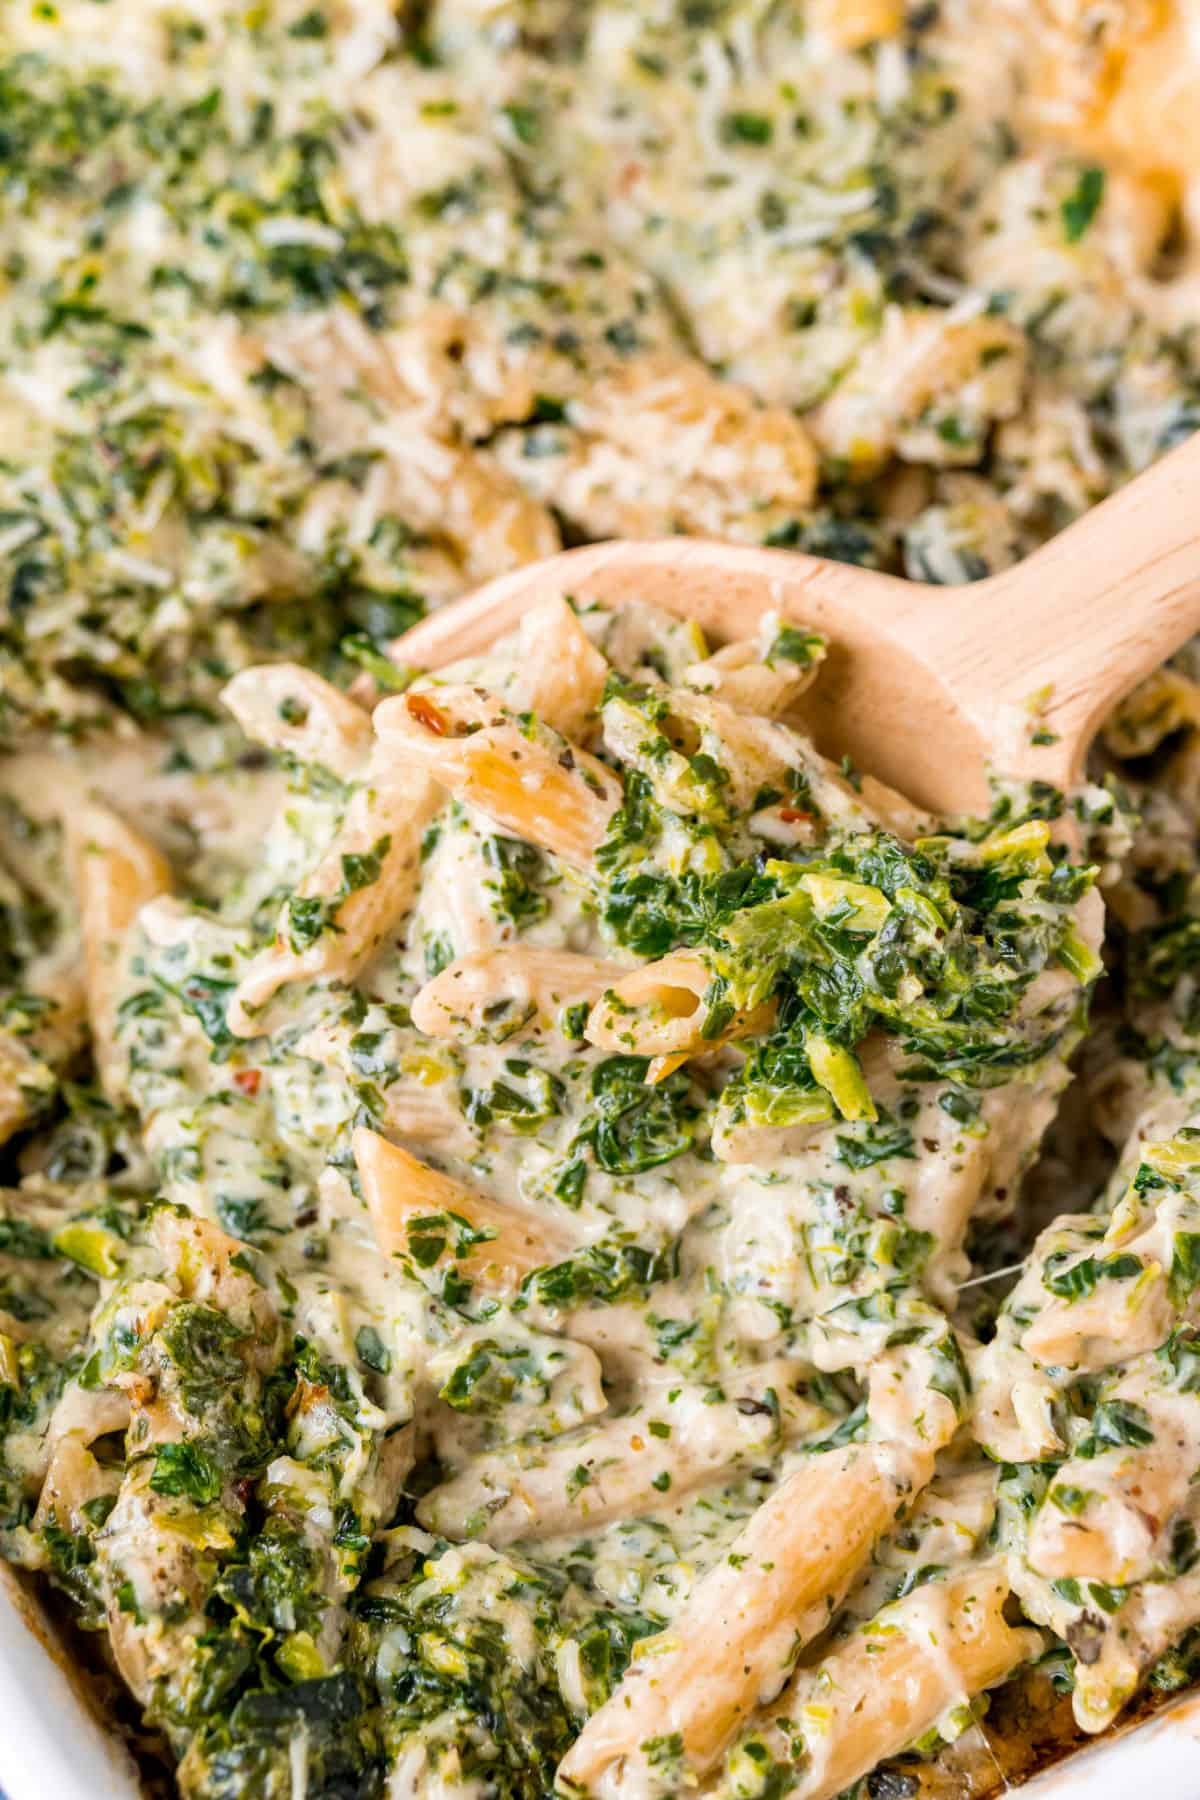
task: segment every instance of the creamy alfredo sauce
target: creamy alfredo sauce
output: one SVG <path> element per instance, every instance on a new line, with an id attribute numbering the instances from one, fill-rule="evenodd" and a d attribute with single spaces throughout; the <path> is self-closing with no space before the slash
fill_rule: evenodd
<path id="1" fill-rule="evenodd" d="M 234 1033 L 235 990 L 277 937 L 298 958 L 337 940 L 339 903 L 378 884 L 388 850 L 362 845 L 324 896 L 304 885 L 372 781 L 353 757 L 271 754 L 233 729 L 217 693 L 261 659 L 298 658 L 369 704 L 403 682 L 385 652 L 404 625 L 476 579 L 580 537 L 687 530 L 793 545 L 954 582 L 1003 566 L 1194 427 L 1197 377 L 1178 171 L 1102 133 L 1113 66 L 1155 52 L 1157 9 L 1053 7 L 1063 90 L 1020 65 L 1020 7 L 528 6 L 177 8 L 77 0 L 7 12 L 0 155 L 5 180 L 0 554 L 4 559 L 4 1128 L 11 1145 L 0 1298 L 5 1553 L 64 1592 L 199 1795 L 542 1796 L 588 1718 L 673 1653 L 672 1623 L 706 1621 L 691 1695 L 713 1717 L 732 1705 L 734 1611 L 705 1613 L 714 1575 L 762 1572 L 739 1543 L 793 1476 L 845 1471 L 802 1535 L 823 1571 L 803 1634 L 785 1603 L 763 1667 L 710 1755 L 671 1708 L 624 1753 L 566 1781 L 595 1794 L 832 1794 L 888 1757 L 885 1792 L 911 1794 L 949 1768 L 995 1783 L 984 1692 L 1035 1663 L 1094 1731 L 1142 1687 L 1191 1679 L 1197 1450 L 1194 895 L 1198 691 L 1188 653 L 1120 710 L 1081 796 L 999 792 L 993 820 L 940 829 L 807 748 L 711 721 L 702 743 L 662 728 L 665 691 L 724 699 L 698 636 L 639 605 L 580 621 L 615 676 L 578 733 L 622 776 L 626 802 L 584 870 L 443 791 L 423 830 L 418 885 L 350 980 L 292 981 Z M 549 984 L 437 1035 L 412 1022 L 416 994 L 464 956 L 526 947 L 640 966 L 684 946 L 702 955 L 707 1041 L 650 1085 L 637 1008 L 592 1045 L 586 1005 Z M 70 823 L 98 797 L 166 854 L 170 877 L 113 956 L 116 1084 L 91 1078 Z M 380 1249 L 350 1145 L 354 1127 L 371 1129 L 547 1234 L 540 1268 L 488 1289 L 468 1224 L 435 1208 L 397 1256 Z M 522 717 L 536 645 L 459 672 Z M 817 668 L 820 645 L 771 627 L 747 655 L 775 681 Z M 866 1469 L 887 1515 L 846 1570 L 836 1552 Z M 874 1688 L 910 1700 L 874 1737 L 836 1702 Z M 1114 980 L 1087 1023 L 1104 891 Z M 900 1645 L 896 1679 L 854 1686 L 855 1657 Z M 990 1603 L 1001 1641 L 991 1662 L 969 1640 Z M 275 723 L 302 729 L 308 702 L 281 694 Z"/>

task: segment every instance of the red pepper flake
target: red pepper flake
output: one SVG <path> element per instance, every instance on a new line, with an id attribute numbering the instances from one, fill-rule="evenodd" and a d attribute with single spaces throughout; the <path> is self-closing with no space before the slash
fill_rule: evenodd
<path id="1" fill-rule="evenodd" d="M 778 816 L 783 823 L 815 823 L 815 815 L 809 811 L 787 807 L 780 807 Z"/>
<path id="2" fill-rule="evenodd" d="M 447 717 L 426 695 L 419 693 L 407 696 L 406 705 L 411 716 L 433 734 L 440 737 L 447 734 L 449 723 Z"/>
<path id="3" fill-rule="evenodd" d="M 243 1094 L 253 1097 L 259 1092 L 262 1077 L 259 1069 L 242 1069 L 234 1072 L 232 1076 L 233 1085 Z"/>

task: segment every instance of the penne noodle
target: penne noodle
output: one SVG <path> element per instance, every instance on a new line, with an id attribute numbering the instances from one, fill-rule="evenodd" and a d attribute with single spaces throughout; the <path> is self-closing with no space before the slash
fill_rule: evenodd
<path id="1" fill-rule="evenodd" d="M 1003 1610 L 1010 1591 L 1002 1565 L 998 1561 L 927 1584 L 884 1610 L 831 1652 L 816 1668 L 804 1668 L 793 1677 L 753 1736 L 781 1763 L 800 1763 L 797 1781 L 786 1790 L 797 1800 L 833 1800 L 881 1761 L 911 1746 L 951 1713 L 1037 1655 L 1044 1641 L 1037 1630 L 1009 1626 Z"/>
<path id="2" fill-rule="evenodd" d="M 1100 1463 L 1074 1458 L 1059 1467 L 1051 1493 L 1086 1495 L 1086 1509 L 1080 1518 L 1060 1510 L 1052 1499 L 1039 1511 L 1031 1529 L 1027 1555 L 1032 1570 L 1049 1580 L 1064 1579 L 1097 1581 L 1119 1587 L 1152 1576 L 1164 1551 L 1163 1532 L 1188 1498 L 1194 1470 L 1180 1458 L 1179 1444 L 1186 1439 L 1176 1435 L 1156 1451 L 1110 1451 Z"/>
<path id="3" fill-rule="evenodd" d="M 833 1116 L 832 1104 L 823 1099 L 823 1091 L 814 1093 L 809 1120 L 785 1125 L 759 1125 L 742 1121 L 732 1122 L 719 1107 L 713 1121 L 711 1145 L 714 1156 L 720 1161 L 730 1164 L 772 1167 L 788 1157 L 798 1154 L 809 1148 L 817 1134 Z"/>
<path id="4" fill-rule="evenodd" d="M 1054 1420 L 1054 1401 L 1068 1379 L 1126 1364 L 1125 1382 L 1144 1385 L 1148 1359 L 1177 1326 L 1195 1317 L 1191 1289 L 1179 1290 L 1175 1259 L 1181 1245 L 1186 1252 L 1194 1232 L 1179 1227 L 1195 1224 L 1200 1154 L 1187 1137 L 1160 1139 L 1135 1127 L 1130 1140 L 1134 1154 L 1122 1173 L 1127 1182 L 1102 1231 L 1094 1214 L 1064 1214 L 1038 1236 L 1021 1278 L 1005 1302 L 995 1336 L 979 1357 L 975 1431 L 980 1442 L 1001 1460 L 1033 1461 L 1063 1449 Z M 1120 1535 L 1126 1551 L 1110 1553 L 1120 1563 L 1145 1534 L 1132 1523 Z M 1066 1529 L 1073 1540 L 1088 1535 L 1078 1518 Z M 1143 1167 L 1151 1174 L 1149 1187 L 1137 1180 Z M 1040 1529 L 1044 1546 L 1052 1532 L 1048 1523 Z M 1179 1129 L 1181 1117 L 1167 1121 L 1167 1131 Z M 1095 1483 L 1079 1479 L 1078 1487 L 1090 1492 Z M 1097 1545 L 1089 1553 L 1094 1559 L 1106 1555 Z"/>
<path id="5" fill-rule="evenodd" d="M 858 778 L 862 803 L 868 813 L 894 834 L 910 841 L 931 833 L 936 826 L 931 814 L 917 806 L 894 788 L 884 783 L 869 773 L 861 773 Z"/>
<path id="6" fill-rule="evenodd" d="M 128 1395 L 115 1386 L 98 1389 L 85 1389 L 74 1380 L 67 1382 L 44 1430 L 38 1432 L 36 1443 L 30 1443 L 28 1459 L 22 1470 L 27 1492 L 33 1495 L 39 1483 L 48 1481 L 60 1453 L 65 1492 L 78 1479 L 89 1474 L 88 1463 L 73 1455 L 67 1444 L 88 1448 L 98 1439 L 109 1434 L 124 1434 L 130 1424 L 131 1408 Z M 1 1313 L 3 1333 L 19 1345 L 30 1334 L 28 1326 Z"/>
<path id="7" fill-rule="evenodd" d="M 742 1037 L 768 1030 L 776 1008 L 771 1001 L 745 1012 L 736 1012 L 709 1037 L 704 1030 L 709 1013 L 703 999 L 714 979 L 700 954 L 681 949 L 631 972 L 609 986 L 593 1006 L 585 1030 L 586 1039 L 598 1048 L 668 1059 L 672 1068 L 688 1057 Z M 660 1080 L 671 1069 L 663 1068 L 655 1077 Z"/>
<path id="8" fill-rule="evenodd" d="M 1112 1614 L 1093 1610 L 1077 1619 L 1084 1635 L 1072 1632 L 1086 1653 L 1076 1659 L 1072 1710 L 1076 1724 L 1091 1735 L 1109 1728 L 1160 1656 L 1200 1621 L 1200 1572 L 1193 1568 L 1184 1577 L 1136 1585 Z"/>
<path id="9" fill-rule="evenodd" d="M 592 644 L 573 609 L 563 597 L 552 596 L 528 609 L 522 619 L 517 640 L 517 673 L 512 711 L 527 711 L 572 741 L 586 738 L 596 725 L 601 697 L 609 669 L 606 659 Z"/>
<path id="10" fill-rule="evenodd" d="M 645 1076 L 645 1085 L 654 1086 L 665 1080 L 680 1067 L 684 1066 L 689 1059 L 688 1053 L 682 1052 L 669 1055 L 651 1057 Z"/>
<path id="11" fill-rule="evenodd" d="M 401 1137 L 434 1141 L 443 1149 L 470 1148 L 472 1142 L 469 1131 L 465 1128 L 455 1089 L 446 1094 L 446 1082 L 425 1088 L 403 1076 L 382 1090 L 384 1106 L 383 1121 L 388 1130 Z"/>
<path id="12" fill-rule="evenodd" d="M 252 1327 L 261 1345 L 269 1349 L 274 1340 L 277 1317 L 266 1289 L 238 1262 L 246 1246 L 211 1220 L 179 1210 L 164 1207 L 155 1213 L 149 1233 L 174 1287 L 190 1302 L 216 1307 Z"/>
<path id="13" fill-rule="evenodd" d="M 387 933 L 396 927 L 411 905 L 419 877 L 422 833 L 438 802 L 435 782 L 419 771 L 397 767 L 393 760 L 376 751 L 329 848 L 299 887 L 297 899 L 327 909 L 312 941 L 298 948 L 291 923 L 295 901 L 284 906 L 275 942 L 253 961 L 234 992 L 228 1011 L 228 1026 L 239 1037 L 259 1035 L 261 1011 L 282 986 L 299 981 L 349 980 L 376 955 Z M 348 878 L 348 869 L 370 859 L 369 878 L 359 884 Z"/>
<path id="14" fill-rule="evenodd" d="M 506 1039 L 524 1027 L 554 1022 L 564 1007 L 592 1001 L 624 973 L 621 965 L 600 958 L 518 944 L 501 950 L 478 951 L 459 958 L 423 986 L 412 1003 L 412 1023 L 430 1036 L 449 1037 L 464 1029 Z"/>
<path id="15" fill-rule="evenodd" d="M 21 1039 L 3 1031 L 0 1035 L 0 1143 L 4 1143 L 39 1113 L 55 1090 L 56 1078 L 53 1067 L 39 1056 Z"/>
<path id="16" fill-rule="evenodd" d="M 1069 1645 L 1075 1656 L 1072 1708 L 1077 1727 L 1093 1735 L 1109 1727 L 1161 1655 L 1200 1622 L 1200 1568 L 1191 1560 L 1197 1513 L 1194 1492 L 1173 1512 L 1181 1492 L 1178 1467 L 1172 1469 L 1169 1454 L 1140 1445 L 1130 1452 L 1146 1474 L 1145 1491 L 1118 1449 L 1106 1449 L 1092 1462 L 1083 1456 L 1056 1470 L 1031 1537 L 1029 1556 L 1010 1558 L 1009 1576 L 1027 1614 Z M 1098 1530 L 1114 1535 L 1109 1567 L 1117 1567 L 1124 1535 L 1130 1579 L 1128 1584 L 1085 1572 L 1093 1562 L 1099 1570 L 1106 1565 L 1096 1540 L 1082 1532 L 1076 1571 L 1055 1576 L 1032 1563 L 1036 1548 L 1039 1564 L 1058 1562 L 1053 1537 L 1039 1538 L 1037 1528 L 1058 1490 L 1058 1501 L 1086 1522 L 1095 1508 Z M 1178 1465 L 1182 1435 L 1157 1408 L 1153 1427 L 1171 1432 L 1163 1451 L 1175 1450 Z M 1183 1423 L 1185 1406 L 1196 1404 L 1195 1394 L 1175 1393 L 1176 1425 Z M 1142 1423 L 1149 1415 L 1134 1404 L 1128 1415 Z M 1081 1478 L 1093 1484 L 1086 1490 L 1075 1485 Z M 1137 1518 L 1144 1503 L 1146 1518 Z M 1195 1487 L 1184 1478 L 1182 1488 Z"/>
<path id="17" fill-rule="evenodd" d="M 9 1018 L 19 1009 L 28 1021 L 19 1028 L 12 1026 L 0 1033 L 0 1143 L 4 1142 L 39 1113 L 47 1097 L 54 1091 L 59 1073 L 68 1067 L 87 1042 L 86 997 L 82 973 L 47 958 L 45 964 L 32 964 L 23 978 L 20 998 L 9 1003 Z"/>
<path id="18" fill-rule="evenodd" d="M 604 743 L 623 763 L 639 770 L 648 780 L 660 804 L 672 811 L 720 819 L 752 810 L 765 789 L 785 785 L 790 770 L 806 769 L 814 754 L 785 725 L 741 711 L 725 701 L 684 688 L 655 690 L 666 709 L 650 723 L 643 710 L 617 693 L 606 702 L 602 712 Z M 697 751 L 722 771 L 715 789 L 711 778 L 696 775 Z"/>
<path id="19" fill-rule="evenodd" d="M 801 1648 L 825 1627 L 879 1538 L 932 1475 L 933 1453 L 879 1442 L 833 1449 L 802 1463 L 751 1518 L 726 1555 L 700 1581 L 668 1631 L 646 1643 L 612 1696 L 592 1717 L 560 1766 L 560 1776 L 595 1794 L 636 1793 L 647 1740 L 678 1736 L 690 1780 L 710 1771 L 751 1710 L 771 1700 L 783 1684 Z"/>
<path id="20" fill-rule="evenodd" d="M 1043 1502 L 1030 1524 L 1025 1556 L 1032 1571 L 1047 1580 L 1099 1581 L 1120 1588 L 1155 1577 L 1173 1558 L 1173 1531 L 1190 1502 L 1196 1474 L 1188 1447 L 1200 1417 L 1200 1402 L 1194 1392 L 1180 1392 L 1170 1384 L 1157 1354 L 1132 1359 L 1118 1377 L 1101 1386 L 1096 1399 L 1117 1416 L 1136 1422 L 1131 1441 L 1086 1440 L 1056 1471 Z"/>
<path id="21" fill-rule="evenodd" d="M 452 1478 L 431 1491 L 418 1507 L 418 1519 L 428 1528 L 454 1540 L 469 1537 L 482 1518 L 482 1537 L 496 1548 L 535 1532 L 547 1535 L 583 1530 L 674 1503 L 686 1492 L 771 1455 L 781 1444 L 829 1428 L 834 1421 L 827 1411 L 791 1391 L 802 1366 L 780 1358 L 729 1379 L 730 1400 L 713 1402 L 710 1391 L 693 1383 L 677 1382 L 626 1416 L 602 1420 L 548 1442 L 538 1439 L 475 1457 Z"/>
<path id="22" fill-rule="evenodd" d="M 465 1123 L 450 1065 L 443 1071 L 420 1066 L 415 1070 L 402 1059 L 397 1078 L 383 1085 L 372 1082 L 372 1105 L 382 1104 L 378 1117 L 388 1132 L 402 1139 L 437 1140 L 443 1149 L 469 1151 L 474 1141 Z M 333 1070 L 353 1087 L 357 1079 L 351 1046 L 357 1028 L 341 1019 L 323 1021 L 296 1040 L 295 1053 Z M 421 1066 L 433 1059 L 422 1058 Z"/>
<path id="23" fill-rule="evenodd" d="M 904 14 L 902 0 L 815 0 L 812 10 L 811 29 L 844 50 L 857 50 L 878 39 L 892 36 L 902 29 Z"/>
<path id="24" fill-rule="evenodd" d="M 948 1384 L 941 1345 L 915 1342 L 879 1353 L 872 1359 L 867 1379 L 869 1415 L 874 1429 L 892 1444 L 903 1444 L 918 1452 L 937 1452 L 951 1441 L 960 1423 L 960 1405 L 965 1406 L 967 1397 L 964 1391 L 957 1406 L 947 1389 Z"/>
<path id="25" fill-rule="evenodd" d="M 459 686 L 412 691 L 386 700 L 375 712 L 375 725 L 385 751 L 425 769 L 462 802 L 480 810 L 508 831 L 549 851 L 578 868 L 588 868 L 622 800 L 622 785 L 609 768 L 547 728 L 522 724 L 485 690 Z"/>
<path id="26" fill-rule="evenodd" d="M 98 1075 L 106 1097 L 119 1103 L 126 1097 L 127 1061 L 117 1042 L 117 1013 L 128 934 L 142 907 L 171 889 L 170 867 L 159 851 L 117 815 L 99 804 L 89 804 L 68 822 L 68 836 L 84 952 L 87 1011 Z"/>
<path id="27" fill-rule="evenodd" d="M 498 915 L 494 902 L 498 895 L 497 869 L 486 853 L 487 838 L 464 814 L 460 820 L 445 817 L 422 873 L 427 900 L 414 914 L 410 941 L 419 941 L 426 929 L 436 930 L 457 956 L 494 950 L 505 941 L 506 924 Z"/>
<path id="28" fill-rule="evenodd" d="M 413 1256 L 422 1268 L 457 1269 L 488 1292 L 512 1292 L 530 1272 L 560 1260 L 571 1247 L 542 1223 L 479 1195 L 363 1126 L 354 1131 L 353 1150 L 375 1237 L 386 1256 Z M 459 1249 L 456 1245 L 456 1221 L 466 1228 L 466 1235 L 487 1234 Z M 427 1229 L 413 1231 L 419 1223 Z"/>
<path id="29" fill-rule="evenodd" d="M 698 693 L 710 694 L 736 711 L 774 719 L 785 714 L 816 678 L 821 658 L 815 654 L 810 664 L 783 660 L 776 667 L 765 661 L 758 645 L 752 640 L 740 640 L 723 647 L 707 658 L 688 667 L 682 675 L 683 682 Z"/>
<path id="30" fill-rule="evenodd" d="M 51 1455 L 32 1522 L 34 1531 L 44 1531 L 48 1523 L 53 1522 L 60 1530 L 75 1533 L 84 1528 L 83 1507 L 103 1496 L 114 1495 L 120 1486 L 121 1472 L 119 1468 L 102 1467 L 81 1435 L 71 1434 L 60 1437 Z"/>
<path id="31" fill-rule="evenodd" d="M 368 759 L 373 739 L 369 714 L 318 675 L 292 662 L 256 666 L 242 670 L 224 687 L 221 698 L 247 736 L 275 751 L 286 752 L 302 762 L 318 764 L 343 780 L 352 779 Z"/>
<path id="32" fill-rule="evenodd" d="M 1097 1371 L 1123 1358 L 1154 1348 L 1169 1334 L 1173 1315 L 1164 1270 L 1152 1266 L 1148 1279 L 1112 1293 L 1112 1284 L 1081 1300 L 1051 1298 L 1021 1336 L 1021 1349 L 1039 1365 Z"/>

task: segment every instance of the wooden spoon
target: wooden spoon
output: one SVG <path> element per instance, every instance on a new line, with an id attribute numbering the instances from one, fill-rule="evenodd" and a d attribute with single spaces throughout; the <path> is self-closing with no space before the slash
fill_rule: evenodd
<path id="1" fill-rule="evenodd" d="M 977 583 L 954 588 L 917 583 L 801 554 L 684 538 L 646 542 L 615 541 L 568 552 L 518 569 L 433 615 L 394 643 L 395 659 L 429 669 L 479 652 L 517 625 L 525 608 L 553 593 L 611 606 L 633 598 L 695 620 L 714 643 L 750 635 L 767 611 L 823 632 L 831 642 L 827 664 L 805 700 L 805 725 L 824 754 L 842 756 L 941 815 L 987 808 L 987 769 L 1068 787 L 1080 779 L 1090 741 L 1112 706 L 1200 628 L 1200 439 L 1199 433 L 1023 562 Z"/>

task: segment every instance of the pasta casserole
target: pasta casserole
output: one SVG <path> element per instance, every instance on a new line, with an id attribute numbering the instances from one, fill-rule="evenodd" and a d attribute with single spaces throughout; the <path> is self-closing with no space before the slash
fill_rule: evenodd
<path id="1" fill-rule="evenodd" d="M 478 664 L 412 682 L 367 710 L 303 667 L 279 662 L 235 676 L 224 697 L 247 739 L 284 763 L 225 772 L 208 802 L 243 815 L 236 842 L 180 874 L 128 815 L 83 794 L 24 831 L 20 869 L 30 892 L 70 882 L 83 952 L 47 947 L 14 1000 L 5 1117 L 27 1125 L 87 1025 L 100 1090 L 65 1090 L 66 1114 L 30 1147 L 4 1223 L 9 1554 L 60 1584 L 175 1753 L 185 1794 L 545 1792 L 605 1795 L 836 1795 L 885 1759 L 970 1735 L 989 1688 L 1049 1662 L 1083 1731 L 1102 1730 L 1146 1680 L 1183 1668 L 1200 1601 L 1193 1543 L 1193 1295 L 1200 1284 L 1200 1143 L 1182 1048 L 1102 1067 L 1138 1121 L 1098 1207 L 1052 1218 L 997 1311 L 985 1298 L 1012 1232 L 1017 1188 L 1067 1082 L 1100 963 L 1099 865 L 1070 852 L 1061 827 L 1105 857 L 1121 833 L 1114 792 L 998 788 L 990 818 L 939 825 L 854 768 L 828 765 L 789 719 L 821 667 L 821 637 L 768 614 L 757 640 L 719 648 L 644 603 L 582 613 L 554 597 Z M 1148 930 L 1135 979 L 1171 1031 L 1187 920 Z M 37 777 L 35 751 L 6 765 L 15 792 L 64 792 Z M 1160 715 L 1159 692 L 1141 696 L 1123 729 Z"/>
<path id="2" fill-rule="evenodd" d="M 804 714 L 831 647 L 799 617 L 765 614 L 752 638 L 721 644 L 632 591 L 610 610 L 554 594 L 483 655 L 424 674 L 406 664 L 403 632 L 444 599 L 568 542 L 688 532 L 803 549 L 959 587 L 1016 560 L 1196 427 L 1200 386 L 1184 120 L 1152 155 L 1125 78 L 1175 58 L 1183 14 L 1163 0 L 807 0 L 268 1 L 256 6 L 41 0 L 8 7 L 0 29 L 0 565 L 6 602 L 0 645 L 0 1553 L 37 1584 L 154 1784 L 193 1800 L 876 1800 L 988 1795 L 1200 1671 L 1200 659 L 1191 645 L 1117 709 L 1077 793 L 993 776 L 987 816 L 931 819 L 864 769 L 816 753 Z"/>

